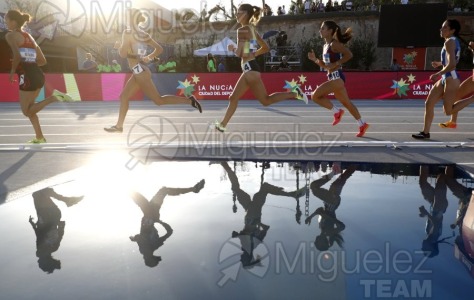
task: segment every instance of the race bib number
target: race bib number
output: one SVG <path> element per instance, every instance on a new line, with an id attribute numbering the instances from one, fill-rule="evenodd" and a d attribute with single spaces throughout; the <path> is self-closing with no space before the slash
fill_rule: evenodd
<path id="1" fill-rule="evenodd" d="M 329 77 L 329 80 L 335 80 L 340 78 L 340 74 L 339 71 L 335 71 L 335 72 L 330 73 L 328 77 Z"/>
<path id="2" fill-rule="evenodd" d="M 24 62 L 31 63 L 36 62 L 36 50 L 31 48 L 20 48 L 19 50 L 22 62 Z"/>
<path id="3" fill-rule="evenodd" d="M 19 76 L 19 83 L 20 87 L 22 84 L 23 86 L 25 82 L 24 78 L 24 74 L 23 74 Z"/>
<path id="4" fill-rule="evenodd" d="M 143 72 L 144 71 L 143 67 L 139 64 L 135 65 L 132 69 L 133 73 L 137 75 Z"/>
<path id="5" fill-rule="evenodd" d="M 246 63 L 242 65 L 242 69 L 244 73 L 245 73 L 252 70 L 250 65 L 249 62 L 246 62 Z"/>

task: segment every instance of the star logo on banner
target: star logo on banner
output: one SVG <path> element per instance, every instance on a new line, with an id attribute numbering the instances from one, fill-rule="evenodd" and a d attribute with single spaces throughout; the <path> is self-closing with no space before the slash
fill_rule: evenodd
<path id="1" fill-rule="evenodd" d="M 200 78 L 194 74 L 192 78 L 192 82 L 195 84 L 197 84 L 200 80 Z"/>
<path id="2" fill-rule="evenodd" d="M 299 80 L 301 84 L 304 84 L 307 80 L 306 75 L 305 77 L 302 73 L 299 77 Z"/>
<path id="3" fill-rule="evenodd" d="M 412 74 L 411 74 L 407 76 L 408 78 L 408 83 L 409 81 L 412 85 L 414 81 L 415 83 L 416 78 L 417 77 Z"/>
<path id="4" fill-rule="evenodd" d="M 409 85 L 404 79 L 400 79 L 399 81 L 392 80 L 393 82 L 393 86 L 392 84 L 391 88 L 394 89 L 394 95 L 395 93 L 399 96 L 403 96 L 401 95 L 407 96 L 407 92 L 409 89 Z"/>
<path id="5" fill-rule="evenodd" d="M 297 86 L 298 86 L 297 80 L 296 82 L 293 78 L 291 82 L 289 82 L 285 80 L 285 86 L 283 88 L 292 90 Z"/>
<path id="6" fill-rule="evenodd" d="M 195 91 L 194 86 L 187 78 L 184 82 L 180 81 L 178 81 L 179 85 L 178 85 L 177 89 L 181 90 L 181 94 L 185 94 L 183 95 L 187 97 L 191 96 L 194 91 Z"/>

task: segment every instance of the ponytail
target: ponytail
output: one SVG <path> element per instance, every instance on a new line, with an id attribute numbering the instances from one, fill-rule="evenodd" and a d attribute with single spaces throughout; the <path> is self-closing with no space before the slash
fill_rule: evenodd
<path id="1" fill-rule="evenodd" d="M 251 5 L 249 4 L 241 4 L 238 9 L 245 12 L 249 20 L 249 23 L 255 26 L 256 26 L 260 19 L 262 10 L 260 7 Z"/>
<path id="2" fill-rule="evenodd" d="M 256 6 L 252 6 L 253 10 L 254 11 L 252 16 L 249 22 L 255 26 L 257 25 L 261 17 L 261 8 Z"/>
<path id="3" fill-rule="evenodd" d="M 352 37 L 352 30 L 351 28 L 347 28 L 344 33 L 342 33 L 341 28 L 333 21 L 324 21 L 323 23 L 328 29 L 333 31 L 333 35 L 337 40 L 343 44 L 346 44 Z"/>
<path id="4" fill-rule="evenodd" d="M 23 27 L 25 24 L 26 23 L 30 21 L 31 17 L 28 13 L 23 13 L 17 10 L 9 10 L 5 16 L 5 17 L 16 22 L 19 28 Z"/>

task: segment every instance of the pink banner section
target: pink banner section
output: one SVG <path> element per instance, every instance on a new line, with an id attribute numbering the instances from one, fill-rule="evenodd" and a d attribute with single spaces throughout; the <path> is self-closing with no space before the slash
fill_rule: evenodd
<path id="1" fill-rule="evenodd" d="M 425 99 L 433 84 L 428 77 L 434 72 L 422 71 L 401 71 L 399 72 L 345 72 L 346 78 L 346 89 L 351 99 L 377 100 L 388 99 L 394 100 L 399 99 Z M 54 89 L 70 92 L 76 95 L 80 95 L 81 101 L 118 101 L 120 93 L 131 74 L 115 74 L 75 74 L 71 76 L 63 76 L 63 74 L 46 74 L 45 95 L 49 96 Z M 240 73 L 201 73 L 175 74 L 157 74 L 155 81 L 168 83 L 159 90 L 162 95 L 167 94 L 185 95 L 194 94 L 198 99 L 209 100 L 226 100 L 232 93 L 236 83 L 241 75 Z M 277 72 L 261 74 L 267 93 L 292 90 L 298 84 L 309 97 L 319 85 L 327 81 L 326 74 L 322 72 Z M 18 82 L 11 84 L 8 79 L 8 74 L 0 74 L 0 102 L 17 102 L 19 97 Z M 248 90 L 241 99 L 255 100 L 254 95 Z M 460 71 L 461 78 L 464 79 L 472 75 L 472 71 Z M 144 96 L 142 92 L 138 92 L 132 100 L 143 100 Z M 74 93 L 71 89 L 79 89 Z"/>

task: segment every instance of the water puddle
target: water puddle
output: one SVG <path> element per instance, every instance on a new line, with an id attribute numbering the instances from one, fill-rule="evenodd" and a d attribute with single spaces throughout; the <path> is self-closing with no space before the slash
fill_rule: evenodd
<path id="1" fill-rule="evenodd" d="M 0 231 L 3 278 L 0 284 L 1 299 L 26 299 L 38 297 L 52 299 L 157 299 L 243 299 L 363 299 L 392 298 L 470 299 L 474 293 L 473 275 L 474 205 L 470 206 L 473 181 L 453 165 L 354 164 L 343 162 L 301 162 L 167 161 L 155 162 L 132 171 L 122 166 L 106 165 L 98 161 L 93 167 L 80 170 L 69 180 L 49 185 L 0 206 Z"/>

